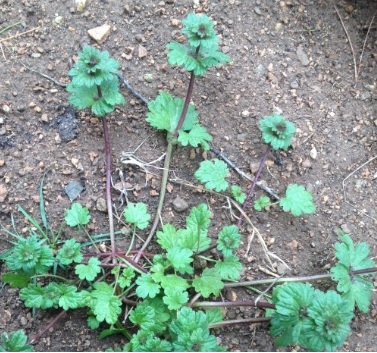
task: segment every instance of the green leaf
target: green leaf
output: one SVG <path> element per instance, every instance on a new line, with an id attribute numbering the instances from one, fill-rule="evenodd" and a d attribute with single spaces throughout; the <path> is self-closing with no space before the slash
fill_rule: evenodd
<path id="1" fill-rule="evenodd" d="M 240 186 L 236 185 L 232 185 L 231 188 L 231 192 L 233 197 L 238 203 L 242 204 L 244 203 L 246 199 L 246 195 L 242 190 Z"/>
<path id="2" fill-rule="evenodd" d="M 193 268 L 191 265 L 193 252 L 191 250 L 187 249 L 182 249 L 178 246 L 174 246 L 168 250 L 166 256 L 176 271 L 177 271 L 182 274 L 188 273 L 189 274 L 193 274 Z"/>
<path id="3" fill-rule="evenodd" d="M 19 238 L 18 241 L 11 251 L 5 259 L 6 264 L 11 271 L 20 271 L 30 274 L 45 274 L 54 263 L 54 258 L 52 250 L 46 245 L 42 245 L 42 240 L 38 239 L 37 235 L 33 235 L 27 238 Z"/>
<path id="4" fill-rule="evenodd" d="M 91 217 L 90 217 L 88 208 L 82 206 L 81 204 L 77 203 L 72 203 L 71 208 L 65 211 L 65 221 L 69 226 L 74 227 L 80 225 L 85 225 L 89 223 Z"/>
<path id="5" fill-rule="evenodd" d="M 114 290 L 111 286 L 104 282 L 97 282 L 93 284 L 94 290 L 90 294 L 92 300 L 90 304 L 90 307 L 97 320 L 100 322 L 105 321 L 109 324 L 114 324 L 118 319 L 119 314 L 120 316 L 122 302 L 118 297 L 114 296 Z"/>
<path id="6" fill-rule="evenodd" d="M 174 289 L 178 291 L 183 291 L 189 287 L 187 280 L 177 275 L 173 274 L 169 274 L 162 277 L 161 281 L 161 285 L 165 290 L 169 288 L 170 288 Z"/>
<path id="7" fill-rule="evenodd" d="M 200 204 L 196 207 L 191 208 L 190 214 L 186 219 L 186 225 L 187 229 L 181 229 L 177 231 L 177 236 L 176 238 L 180 247 L 192 250 L 194 252 L 198 252 L 203 251 L 209 248 L 211 240 L 208 236 L 208 230 L 210 222 L 210 218 L 211 214 L 206 204 Z"/>
<path id="8" fill-rule="evenodd" d="M 64 265 L 68 265 L 74 262 L 79 263 L 82 261 L 83 257 L 81 253 L 81 247 L 79 243 L 77 243 L 75 239 L 68 239 L 64 244 L 62 248 L 58 250 L 57 257 L 57 259 L 60 263 Z"/>
<path id="9" fill-rule="evenodd" d="M 130 348 L 124 347 L 123 351 L 144 352 L 167 352 L 172 351 L 172 346 L 168 341 L 155 337 L 153 333 L 147 330 L 140 330 L 135 334 L 134 334 L 130 342 Z"/>
<path id="10" fill-rule="evenodd" d="M 30 280 L 31 276 L 29 273 L 19 272 L 5 272 L 1 278 L 1 282 L 7 283 L 13 288 L 23 288 L 27 286 Z"/>
<path id="11" fill-rule="evenodd" d="M 214 309 L 209 309 L 205 311 L 205 313 L 208 324 L 216 323 L 222 321 L 224 316 L 220 308 L 216 308 Z"/>
<path id="12" fill-rule="evenodd" d="M 88 265 L 83 264 L 79 264 L 75 266 L 75 272 L 79 277 L 82 280 L 86 279 L 88 281 L 93 281 L 97 275 L 101 272 L 101 268 L 100 266 L 101 262 L 96 258 L 92 257 L 88 260 Z"/>
<path id="13" fill-rule="evenodd" d="M 169 310 L 176 310 L 180 308 L 187 303 L 188 303 L 189 297 L 187 291 L 176 290 L 176 289 L 172 287 L 168 287 L 168 288 L 164 290 L 164 293 L 163 302 L 168 306 Z"/>
<path id="14" fill-rule="evenodd" d="M 18 330 L 10 333 L 4 332 L 1 334 L 0 338 L 2 345 L 0 345 L 0 351 L 5 352 L 30 352 L 34 351 L 34 347 L 31 345 L 27 345 L 27 337 L 23 330 Z"/>
<path id="15" fill-rule="evenodd" d="M 142 302 L 142 305 L 144 305 L 149 308 L 153 309 L 155 313 L 155 317 L 154 318 L 155 322 L 154 326 L 149 329 L 155 333 L 160 333 L 165 331 L 168 323 L 171 317 L 171 312 L 163 302 L 162 298 L 156 297 L 152 299 L 147 299 Z"/>
<path id="16" fill-rule="evenodd" d="M 101 85 L 105 81 L 112 80 L 118 72 L 119 63 L 116 60 L 112 59 L 107 51 L 102 51 L 102 52 L 95 48 L 90 46 L 85 46 L 79 54 L 79 59 L 72 69 L 69 71 L 69 75 L 73 78 L 74 83 L 81 86 L 91 87 Z"/>
<path id="17" fill-rule="evenodd" d="M 241 271 L 243 267 L 239 260 L 240 259 L 236 256 L 227 256 L 229 257 L 225 257 L 223 261 L 217 261 L 215 265 L 215 270 L 216 268 L 220 275 L 222 280 L 236 280 L 240 279 Z"/>
<path id="18" fill-rule="evenodd" d="M 190 45 L 186 46 L 176 42 L 172 42 L 167 45 L 168 53 L 168 61 L 170 65 L 177 65 L 184 68 L 187 72 L 193 72 L 197 76 L 202 76 L 212 67 L 217 67 L 223 64 L 230 62 L 231 58 L 218 50 L 218 45 L 214 43 L 208 45 L 206 48 L 200 46 L 198 54 L 196 52 L 196 48 Z"/>
<path id="19" fill-rule="evenodd" d="M 61 284 L 60 286 L 61 294 L 58 302 L 59 306 L 65 310 L 74 309 L 84 306 L 84 298 L 81 293 L 82 292 L 77 292 L 77 287 L 72 285 L 70 286 L 64 285 L 66 284 Z"/>
<path id="20" fill-rule="evenodd" d="M 190 145 L 193 147 L 198 147 L 200 144 L 203 148 L 203 150 L 208 151 L 210 148 L 208 142 L 212 141 L 212 136 L 207 132 L 206 128 L 198 124 L 195 124 L 189 132 L 186 132 L 182 130 L 179 130 L 178 141 L 182 146 L 185 146 Z"/>
<path id="21" fill-rule="evenodd" d="M 272 298 L 276 306 L 276 310 L 272 314 L 270 331 L 272 336 L 276 336 L 275 344 L 278 346 L 285 346 L 294 344 L 302 341 L 302 337 L 306 337 L 307 333 L 315 329 L 313 320 L 309 316 L 308 309 L 312 304 L 315 294 L 314 288 L 308 283 L 286 283 L 286 284 L 275 287 Z"/>
<path id="22" fill-rule="evenodd" d="M 293 136 L 296 130 L 295 125 L 291 122 L 287 120 L 282 116 L 276 113 L 271 114 L 273 115 L 267 116 L 260 120 L 259 124 L 259 128 L 262 133 L 262 137 L 265 142 L 271 145 L 274 150 L 280 149 L 287 150 L 291 144 Z"/>
<path id="23" fill-rule="evenodd" d="M 87 321 L 88 327 L 93 330 L 97 329 L 98 327 L 99 329 L 100 323 L 96 318 L 95 316 L 88 316 Z"/>
<path id="24" fill-rule="evenodd" d="M 372 281 L 362 275 L 353 275 L 351 271 L 375 267 L 374 261 L 369 256 L 369 245 L 366 243 L 359 243 L 355 248 L 351 238 L 347 233 L 339 236 L 343 243 L 336 243 L 335 246 L 336 251 L 335 255 L 339 261 L 330 271 L 332 275 L 332 279 L 337 282 L 337 290 L 342 293 L 342 298 L 349 301 L 352 306 L 356 305 L 361 312 L 368 313 L 374 287 Z"/>
<path id="25" fill-rule="evenodd" d="M 144 298 L 148 297 L 153 298 L 160 292 L 160 285 L 154 281 L 151 275 L 152 274 L 145 273 L 138 277 L 139 278 L 135 281 L 138 286 L 136 289 L 136 293 L 139 297 Z"/>
<path id="26" fill-rule="evenodd" d="M 208 321 L 206 315 L 201 311 L 196 312 L 192 309 L 188 307 L 182 307 L 177 314 L 177 318 L 173 320 L 169 328 L 172 340 L 174 351 L 187 351 L 196 352 L 205 351 L 210 352 L 215 351 L 219 351 L 223 348 L 217 344 L 216 336 L 210 335 L 208 327 Z"/>
<path id="27" fill-rule="evenodd" d="M 330 290 L 325 293 L 317 290 L 312 304 L 308 309 L 309 316 L 314 320 L 316 325 L 315 330 L 307 333 L 307 337 L 305 339 L 305 345 L 309 350 L 330 351 L 335 351 L 337 348 L 342 346 L 350 332 L 350 323 L 353 317 L 353 306 L 347 301 L 341 298 L 339 294 L 332 290 Z"/>
<path id="28" fill-rule="evenodd" d="M 184 104 L 183 99 L 175 97 L 166 92 L 162 91 L 156 98 L 155 100 L 150 101 L 148 105 L 147 122 L 152 126 L 160 130 L 165 130 L 168 132 L 173 132 L 177 126 Z M 186 131 L 190 131 L 198 122 L 198 114 L 193 104 L 190 104 L 187 113 L 184 123 L 181 130 Z"/>
<path id="29" fill-rule="evenodd" d="M 241 238 L 239 232 L 238 227 L 234 225 L 230 225 L 232 226 L 226 226 L 219 232 L 217 242 L 217 249 L 222 252 L 223 256 L 226 257 L 231 256 L 233 252 L 233 250 L 238 248 L 240 243 Z"/>
<path id="30" fill-rule="evenodd" d="M 41 285 L 29 284 L 28 287 L 21 289 L 20 294 L 20 298 L 25 302 L 25 306 L 32 308 L 38 308 L 45 309 L 55 307 L 57 307 L 62 293 L 59 285 L 55 282 L 51 282 L 46 286 L 42 287 Z"/>
<path id="31" fill-rule="evenodd" d="M 129 267 L 122 270 L 120 275 L 118 279 L 118 283 L 119 287 L 123 289 L 128 287 L 131 285 L 132 281 L 132 280 L 135 276 L 135 272 L 133 268 Z"/>
<path id="32" fill-rule="evenodd" d="M 285 212 L 290 212 L 297 217 L 303 214 L 309 214 L 314 213 L 316 209 L 313 200 L 312 194 L 306 190 L 303 186 L 294 184 L 290 184 L 287 188 L 285 197 L 280 199 L 279 204 Z"/>
<path id="33" fill-rule="evenodd" d="M 114 110 L 116 104 L 124 104 L 125 102 L 123 96 L 119 92 L 118 79 L 116 78 L 102 82 L 101 87 L 101 97 L 98 96 L 98 90 L 97 86 L 89 87 L 79 85 L 74 81 L 67 86 L 67 91 L 71 93 L 69 101 L 72 105 L 79 109 L 91 108 L 92 113 L 101 117 Z"/>
<path id="34" fill-rule="evenodd" d="M 155 324 L 155 312 L 153 308 L 147 306 L 148 305 L 138 304 L 135 309 L 130 312 L 129 318 L 131 322 L 137 325 L 142 329 L 148 330 L 152 328 Z"/>
<path id="35" fill-rule="evenodd" d="M 198 170 L 194 174 L 197 180 L 204 184 L 208 190 L 214 190 L 218 192 L 224 191 L 228 186 L 228 182 L 224 179 L 229 175 L 229 170 L 226 164 L 222 161 L 218 159 L 215 159 L 211 161 L 206 160 L 201 162 Z"/>
<path id="36" fill-rule="evenodd" d="M 148 214 L 147 206 L 146 204 L 142 202 L 137 202 L 139 203 L 128 203 L 127 206 L 124 211 L 123 214 L 127 222 L 136 225 L 134 226 L 141 230 L 147 228 L 149 221 L 151 217 L 149 213 Z"/>
<path id="37" fill-rule="evenodd" d="M 192 284 L 196 291 L 201 294 L 204 298 L 208 298 L 212 293 L 216 296 L 220 295 L 220 290 L 224 288 L 224 284 L 221 279 L 221 276 L 216 268 L 205 268 L 200 277 L 197 277 L 193 280 Z"/>
<path id="38" fill-rule="evenodd" d="M 162 231 L 158 231 L 156 235 L 157 237 L 157 241 L 165 251 L 173 247 L 177 244 L 177 232 L 174 226 L 170 224 L 164 224 L 162 228 Z"/>
<path id="39" fill-rule="evenodd" d="M 214 29 L 214 23 L 206 14 L 201 14 L 189 13 L 185 19 L 181 21 L 183 25 L 182 32 L 187 38 L 190 45 L 194 47 L 207 47 L 217 43 L 219 40 Z"/>
<path id="40" fill-rule="evenodd" d="M 253 206 L 256 211 L 262 211 L 263 209 L 271 204 L 271 201 L 269 197 L 265 196 L 261 196 L 261 197 L 255 200 Z"/>

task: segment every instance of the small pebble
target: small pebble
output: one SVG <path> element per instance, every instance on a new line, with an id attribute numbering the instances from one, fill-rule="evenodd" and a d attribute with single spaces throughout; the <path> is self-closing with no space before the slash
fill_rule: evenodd
<path id="1" fill-rule="evenodd" d="M 262 15 L 262 13 L 261 9 L 257 6 L 255 7 L 254 8 L 254 12 L 258 15 Z"/>
<path id="2" fill-rule="evenodd" d="M 106 202 L 104 198 L 101 197 L 97 199 L 96 203 L 96 207 L 98 211 L 102 212 L 106 212 L 107 210 L 107 206 Z"/>
<path id="3" fill-rule="evenodd" d="M 174 210 L 178 212 L 182 212 L 188 209 L 189 207 L 188 203 L 184 200 L 178 196 L 177 196 L 172 203 Z"/>

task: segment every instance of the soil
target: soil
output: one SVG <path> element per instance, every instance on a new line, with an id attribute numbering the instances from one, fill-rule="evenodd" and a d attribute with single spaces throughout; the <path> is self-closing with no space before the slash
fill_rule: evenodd
<path id="1" fill-rule="evenodd" d="M 50 226 L 57 230 L 71 201 L 67 194 L 67 185 L 81 185 L 78 201 L 90 209 L 92 217 L 89 228 L 92 234 L 107 233 L 108 227 L 107 214 L 103 212 L 105 185 L 104 153 L 101 121 L 87 112 L 71 112 L 68 107 L 68 93 L 55 82 L 69 83 L 68 71 L 84 44 L 91 44 L 108 51 L 121 65 L 121 74 L 147 100 L 153 99 L 161 89 L 184 98 L 189 78 L 183 71 L 167 66 L 165 45 L 171 40 L 179 40 L 181 20 L 190 11 L 207 13 L 215 22 L 221 38 L 221 49 L 234 59 L 231 64 L 211 71 L 196 81 L 193 98 L 202 122 L 214 137 L 213 145 L 250 176 L 265 151 L 257 125 L 259 118 L 278 111 L 298 126 L 292 148 L 278 156 L 269 156 L 262 180 L 280 196 L 290 182 L 303 185 L 313 193 L 317 209 L 315 214 L 296 218 L 274 207 L 266 212 L 247 212 L 274 256 L 272 268 L 266 259 L 256 236 L 247 249 L 252 230 L 245 224 L 241 229 L 243 241 L 239 254 L 244 266 L 243 279 L 269 278 L 267 270 L 276 274 L 286 271 L 286 276 L 326 273 L 334 261 L 333 248 L 339 228 L 350 233 L 354 241 L 365 241 L 370 244 L 372 256 L 376 254 L 377 209 L 376 204 L 377 152 L 377 37 L 376 0 L 338 1 L 310 0 L 202 0 L 162 0 L 93 0 L 88 2 L 83 12 L 77 12 L 74 1 L 0 0 L 0 29 L 19 22 L 20 24 L 0 34 L 0 222 L 9 229 L 15 223 L 20 234 L 27 234 L 29 226 L 18 211 L 18 204 L 39 220 L 39 185 L 46 170 L 43 186 L 46 212 Z M 147 202 L 151 214 L 155 213 L 158 200 L 161 170 L 150 167 L 146 183 L 144 171 L 139 166 L 122 164 L 122 154 L 133 151 L 140 160 L 150 162 L 159 158 L 167 148 L 164 136 L 145 123 L 147 107 L 127 89 L 121 89 L 128 103 L 109 117 L 113 164 L 112 168 L 114 184 L 119 183 L 121 171 L 128 186 L 128 200 Z M 71 311 L 52 326 L 35 345 L 35 351 L 98 351 L 125 344 L 124 338 L 116 337 L 98 340 L 98 332 L 87 329 L 85 311 Z M 191 206 L 206 202 L 214 214 L 210 230 L 213 236 L 223 226 L 235 222 L 224 199 L 170 181 L 162 216 L 164 223 L 182 224 L 189 211 L 178 212 L 172 202 L 178 197 Z M 17 297 L 18 291 L 3 285 L 0 299 L 0 332 L 22 329 L 31 337 L 41 331 L 59 312 L 41 310 L 35 318 Z M 267 325 L 247 326 L 224 327 L 215 333 L 230 351 L 276 351 Z M 356 314 L 344 351 L 376 351 L 377 298 L 374 294 L 369 314 Z M 199 150 L 177 147 L 173 154 L 170 177 L 197 185 L 193 175 L 203 157 L 214 158 L 212 151 L 205 155 Z M 88 30 L 107 23 L 112 27 L 109 37 L 100 46 L 89 38 Z M 227 312 L 228 319 L 258 316 L 263 314 L 251 308 L 238 308 Z M 243 288 L 222 293 L 228 299 L 255 298 L 254 294 Z M 246 189 L 251 185 L 232 171 L 230 180 Z M 120 191 L 113 188 L 113 201 L 120 215 L 122 207 Z M 1 229 L 0 253 L 10 247 L 8 235 Z M 67 239 L 74 235 L 65 228 L 61 236 Z M 55 83 L 34 71 L 53 77 Z M 117 218 L 116 229 L 125 226 Z M 66 132 L 67 124 L 76 129 Z M 161 167 L 161 160 L 154 165 Z"/>

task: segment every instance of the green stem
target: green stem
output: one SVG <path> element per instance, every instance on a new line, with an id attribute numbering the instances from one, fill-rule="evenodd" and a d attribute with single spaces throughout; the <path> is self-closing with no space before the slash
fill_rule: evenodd
<path id="1" fill-rule="evenodd" d="M 164 162 L 163 171 L 161 182 L 159 201 L 155 218 L 150 232 L 142 247 L 138 252 L 135 257 L 135 263 L 138 263 L 142 254 L 145 250 L 149 244 L 158 226 L 160 220 L 166 192 L 166 187 L 168 179 L 169 170 L 172 152 L 173 146 L 173 139 L 169 139 L 168 143 Z"/>
<path id="2" fill-rule="evenodd" d="M 19 22 L 12 24 L 6 27 L 1 30 L 0 29 L 0 34 L 2 34 L 14 27 L 22 23 L 20 20 Z"/>
<path id="3" fill-rule="evenodd" d="M 245 319 L 227 320 L 213 323 L 208 325 L 210 329 L 222 327 L 226 326 L 230 326 L 240 324 L 255 324 L 268 322 L 272 319 L 269 317 L 262 317 L 260 318 L 249 318 Z"/>

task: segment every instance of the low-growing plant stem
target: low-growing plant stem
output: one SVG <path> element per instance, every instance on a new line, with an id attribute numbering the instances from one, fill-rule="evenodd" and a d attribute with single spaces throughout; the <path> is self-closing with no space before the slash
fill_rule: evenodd
<path id="1" fill-rule="evenodd" d="M 246 199 L 242 205 L 242 209 L 244 212 L 247 208 L 254 195 L 255 187 L 259 179 L 261 173 L 265 164 L 265 162 L 270 151 L 270 147 L 268 146 L 261 160 L 257 171 L 255 177 L 249 190 Z M 237 223 L 237 227 L 240 228 L 242 221 L 242 212 Z"/>
<path id="2" fill-rule="evenodd" d="M 234 307 L 247 306 L 256 307 L 264 309 L 268 308 L 272 309 L 276 309 L 274 304 L 263 301 L 244 300 L 246 301 L 234 301 L 212 302 L 207 301 L 199 302 L 195 302 L 195 303 L 190 306 L 192 307 L 211 308 L 218 307 Z"/>
<path id="3" fill-rule="evenodd" d="M 258 318 L 251 318 L 241 319 L 229 320 L 221 321 L 209 324 L 207 327 L 211 329 L 216 328 L 228 326 L 231 326 L 239 324 L 257 324 L 269 322 L 272 319 L 269 317 L 262 317 Z"/>
<path id="4" fill-rule="evenodd" d="M 109 223 L 109 233 L 111 246 L 112 258 L 114 265 L 116 262 L 115 256 L 116 252 L 116 248 L 114 231 L 113 216 L 112 208 L 111 187 L 111 149 L 108 128 L 107 120 L 105 116 L 102 119 L 103 132 L 105 148 L 106 180 L 106 200 L 108 213 Z"/>
<path id="5" fill-rule="evenodd" d="M 248 281 L 229 283 L 225 283 L 224 286 L 228 288 L 241 287 L 260 285 L 275 283 L 276 284 L 280 284 L 288 282 L 307 282 L 323 280 L 330 280 L 332 276 L 329 272 L 326 274 L 322 274 L 307 276 L 287 277 L 268 279 L 256 280 L 252 281 Z M 362 269 L 358 270 L 350 271 L 350 275 L 360 275 L 372 273 L 377 272 L 377 266 L 372 268 Z"/>
<path id="6" fill-rule="evenodd" d="M 158 226 L 160 220 L 166 192 L 166 187 L 168 179 L 169 170 L 172 152 L 173 146 L 173 139 L 169 139 L 166 152 L 164 163 L 160 190 L 159 201 L 155 218 L 152 227 L 148 236 L 143 245 L 137 253 L 134 260 L 137 264 L 141 256 L 149 244 Z"/>
<path id="7" fill-rule="evenodd" d="M 29 344 L 33 344 L 37 342 L 54 324 L 59 320 L 67 315 L 67 312 L 63 310 L 56 316 L 39 332 L 33 337 L 29 340 Z"/>

